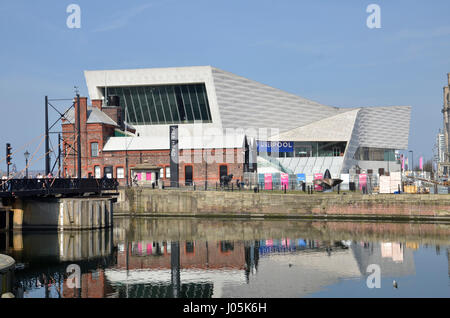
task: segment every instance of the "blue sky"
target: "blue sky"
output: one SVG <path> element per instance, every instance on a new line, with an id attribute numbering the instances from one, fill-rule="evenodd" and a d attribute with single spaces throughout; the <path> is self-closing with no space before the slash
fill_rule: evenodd
<path id="1" fill-rule="evenodd" d="M 384 1 L 380 0 L 365 1 L 357 0 L 342 1 L 256 0 L 188 0 L 131 1 L 43 0 L 38 1 L 4 0 L 0 2 L 0 93 L 1 99 L 0 154 L 6 142 L 11 142 L 15 149 L 43 133 L 44 123 L 43 107 L 45 94 L 55 98 L 70 98 L 74 95 L 73 86 L 79 86 L 81 95 L 87 95 L 83 74 L 83 70 L 204 65 L 211 65 L 328 105 L 344 107 L 400 105 L 412 105 L 412 114 L 409 148 L 413 150 L 416 164 L 420 155 L 430 158 L 437 131 L 442 127 L 441 109 L 443 104 L 442 88 L 446 83 L 446 73 L 450 72 L 450 2 L 446 0 L 423 1 L 413 0 Z M 68 29 L 66 8 L 71 2 L 81 6 L 81 29 Z M 381 29 L 368 29 L 366 8 L 371 2 L 381 6 Z M 19 169 L 24 163 L 23 150 L 13 158 Z M 37 167 L 43 168 L 43 161 Z"/>

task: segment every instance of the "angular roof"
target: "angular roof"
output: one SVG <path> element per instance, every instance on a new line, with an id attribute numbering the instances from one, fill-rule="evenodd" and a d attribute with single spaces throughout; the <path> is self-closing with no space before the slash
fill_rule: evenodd
<path id="1" fill-rule="evenodd" d="M 223 127 L 230 128 L 277 128 L 283 132 L 321 119 L 339 114 L 342 111 L 336 107 L 327 106 L 275 88 L 216 68 L 212 68 L 212 73 L 219 111 Z"/>
<path id="2" fill-rule="evenodd" d="M 114 126 L 118 126 L 118 124 L 102 111 L 95 107 L 88 106 L 87 109 L 87 124 L 96 123 L 106 124 Z M 75 111 L 72 107 L 65 116 L 68 121 L 69 125 L 71 123 L 75 123 Z"/>
<path id="3" fill-rule="evenodd" d="M 192 67 L 182 67 L 96 71 L 85 71 L 85 77 L 91 100 L 103 97 L 101 87 L 107 86 L 112 87 L 143 85 L 141 86 L 205 83 L 211 113 L 212 123 L 205 123 L 206 127 L 224 129 L 231 128 L 246 129 L 247 136 L 256 137 L 258 129 L 278 129 L 281 136 L 279 140 L 300 141 L 342 141 L 352 139 L 354 146 L 374 147 L 396 149 L 407 149 L 410 125 L 411 107 L 405 106 L 341 108 L 324 105 L 281 90 L 210 66 L 196 66 Z M 169 123 L 165 125 L 135 125 L 137 133 L 143 136 L 167 136 Z M 178 124 L 187 127 L 193 124 Z M 164 146 L 168 139 L 164 137 Z M 102 121 L 101 117 L 95 120 Z"/>
<path id="4" fill-rule="evenodd" d="M 350 140 L 357 115 L 360 109 L 350 109 L 345 112 L 319 120 L 309 124 L 285 132 L 271 137 L 269 141 L 342 141 L 346 141 Z"/>
<path id="5" fill-rule="evenodd" d="M 357 131 L 359 146 L 380 148 L 401 149 L 408 149 L 408 143 L 410 127 L 411 110 L 411 106 L 389 106 L 387 107 L 362 107 L 359 113 L 354 127 Z"/>

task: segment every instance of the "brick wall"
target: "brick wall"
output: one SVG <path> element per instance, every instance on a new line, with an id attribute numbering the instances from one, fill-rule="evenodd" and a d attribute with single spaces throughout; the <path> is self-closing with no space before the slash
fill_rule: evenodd
<path id="1" fill-rule="evenodd" d="M 81 122 L 81 145 L 82 177 L 95 176 L 95 167 L 99 166 L 103 178 L 104 167 L 113 166 L 113 176 L 117 178 L 117 168 L 126 168 L 126 157 L 128 157 L 128 175 L 131 183 L 131 170 L 138 165 L 144 164 L 149 166 L 163 168 L 163 173 L 161 177 L 165 186 L 170 186 L 170 181 L 165 174 L 165 168 L 170 166 L 170 150 L 119 151 L 103 152 L 103 148 L 109 138 L 114 135 L 115 126 L 97 123 L 87 123 L 87 97 L 80 97 Z M 181 186 L 185 185 L 185 172 L 186 166 L 192 166 L 193 172 L 193 182 L 203 186 L 206 180 L 211 187 L 220 182 L 220 165 L 227 165 L 227 174 L 233 174 L 233 181 L 242 180 L 244 167 L 244 156 L 242 147 L 233 149 L 194 149 L 180 150 L 179 181 Z M 63 121 L 62 127 L 63 135 L 63 167 L 60 175 L 66 177 L 77 175 L 77 156 L 76 152 L 78 140 L 76 136 L 74 123 Z M 102 108 L 102 100 L 92 100 L 93 106 L 103 111 L 115 121 L 120 114 L 117 107 Z M 99 153 L 97 157 L 92 157 L 91 150 L 92 143 L 98 143 Z M 120 185 L 126 185 L 126 178 L 118 179 Z"/>

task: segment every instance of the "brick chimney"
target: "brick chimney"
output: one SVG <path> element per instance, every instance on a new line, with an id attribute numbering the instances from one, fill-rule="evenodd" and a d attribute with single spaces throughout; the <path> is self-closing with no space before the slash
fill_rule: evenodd
<path id="1" fill-rule="evenodd" d="M 82 127 L 86 124 L 87 118 L 87 97 L 80 97 L 80 126 Z M 76 96 L 74 100 L 75 104 L 75 108 L 74 106 L 75 111 L 74 116 L 75 114 L 75 122 L 77 118 L 77 114 L 78 108 Z"/>
<path id="2" fill-rule="evenodd" d="M 101 99 L 94 99 L 96 100 L 92 100 L 92 107 L 99 108 L 97 109 L 102 110 L 103 102 L 103 100 Z"/>

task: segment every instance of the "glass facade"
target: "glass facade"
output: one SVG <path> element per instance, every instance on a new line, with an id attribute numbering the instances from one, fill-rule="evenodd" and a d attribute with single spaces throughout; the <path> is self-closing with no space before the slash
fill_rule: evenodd
<path id="1" fill-rule="evenodd" d="M 293 151 L 279 152 L 277 156 L 283 158 L 286 157 L 336 157 L 343 156 L 346 148 L 346 142 L 294 142 L 294 147 Z M 268 153 L 269 155 L 276 156 L 275 152 L 274 154 Z"/>
<path id="2" fill-rule="evenodd" d="M 358 160 L 369 161 L 396 161 L 395 150 L 391 149 L 377 148 L 363 147 L 359 147 L 355 153 L 354 159 Z"/>
<path id="3" fill-rule="evenodd" d="M 129 123 L 139 125 L 176 124 L 199 122 L 207 123 L 212 122 L 211 114 L 205 84 L 200 84 L 167 85 L 151 86 L 107 87 L 108 96 L 120 96 L 120 104 L 126 111 L 126 119 Z M 105 88 L 101 88 L 104 97 L 105 95 Z"/>

